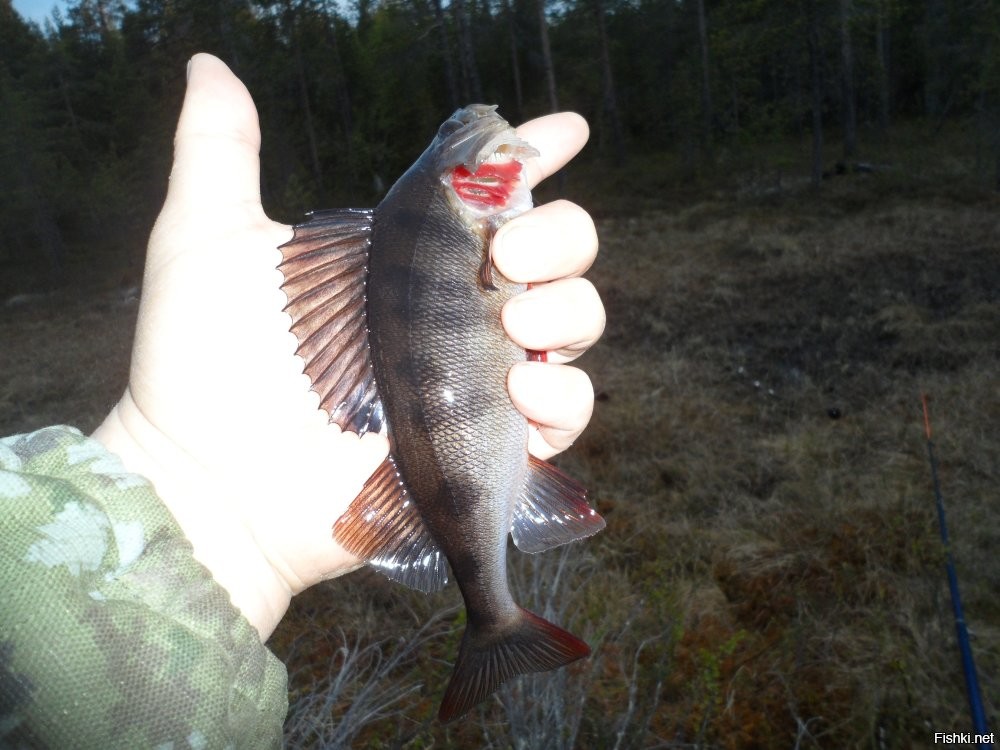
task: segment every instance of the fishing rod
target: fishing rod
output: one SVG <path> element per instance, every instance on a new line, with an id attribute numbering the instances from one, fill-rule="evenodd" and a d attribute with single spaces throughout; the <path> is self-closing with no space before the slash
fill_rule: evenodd
<path id="1" fill-rule="evenodd" d="M 961 656 L 967 694 L 977 747 L 988 750 L 993 747 L 992 736 L 987 739 L 988 731 L 975 664 L 972 652 L 960 594 L 957 576 L 951 552 L 947 528 L 943 497 L 941 492 L 931 428 L 927 393 L 921 394 L 928 453 L 938 516 L 940 534 L 946 557 L 946 567 L 954 615 L 957 638 Z"/>

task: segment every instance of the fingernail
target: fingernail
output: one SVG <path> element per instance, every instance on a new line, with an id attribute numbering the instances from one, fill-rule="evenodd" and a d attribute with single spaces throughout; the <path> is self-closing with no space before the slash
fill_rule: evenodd
<path id="1" fill-rule="evenodd" d="M 187 62 L 186 71 L 186 81 L 190 81 L 191 68 L 192 70 L 193 57 Z"/>

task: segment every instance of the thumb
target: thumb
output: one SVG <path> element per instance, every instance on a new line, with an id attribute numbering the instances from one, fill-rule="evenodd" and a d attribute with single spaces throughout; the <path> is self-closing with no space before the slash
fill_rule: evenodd
<path id="1" fill-rule="evenodd" d="M 188 84 L 174 143 L 174 159 L 167 199 L 171 209 L 209 210 L 250 203 L 260 204 L 260 132 L 256 109 L 247 89 L 222 61 L 211 55 L 201 53 L 195 55 L 188 64 Z"/>

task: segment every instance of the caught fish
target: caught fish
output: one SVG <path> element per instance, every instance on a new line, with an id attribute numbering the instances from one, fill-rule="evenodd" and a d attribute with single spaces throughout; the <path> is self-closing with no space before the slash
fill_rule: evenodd
<path id="1" fill-rule="evenodd" d="M 527 454 L 528 420 L 511 404 L 506 385 L 507 372 L 527 354 L 504 334 L 499 315 L 504 303 L 525 288 L 504 278 L 490 261 L 490 240 L 501 224 L 531 207 L 531 194 L 521 175 L 524 161 L 538 154 L 490 106 L 470 105 L 446 119 L 428 148 L 373 210 L 314 211 L 281 249 L 287 308 L 309 378 L 332 422 L 359 434 L 387 429 L 391 452 L 332 529 L 338 543 L 393 580 L 429 593 L 446 585 L 451 569 L 465 601 L 468 622 L 438 716 L 443 722 L 458 718 L 515 675 L 557 668 L 590 654 L 586 642 L 515 604 L 508 584 L 506 561 L 508 533 L 521 551 L 537 552 L 591 535 L 604 528 L 604 520 L 587 504 L 585 488 L 553 466 Z"/>

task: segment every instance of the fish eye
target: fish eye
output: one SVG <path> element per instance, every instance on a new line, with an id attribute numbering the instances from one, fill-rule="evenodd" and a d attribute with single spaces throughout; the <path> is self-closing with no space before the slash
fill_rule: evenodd
<path id="1" fill-rule="evenodd" d="M 438 130 L 437 137 L 443 139 L 447 138 L 462 128 L 465 124 L 453 116 L 442 124 Z"/>

